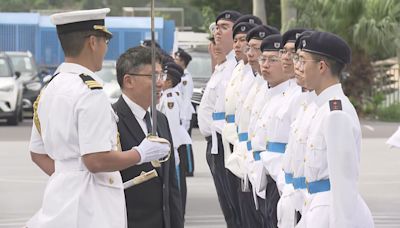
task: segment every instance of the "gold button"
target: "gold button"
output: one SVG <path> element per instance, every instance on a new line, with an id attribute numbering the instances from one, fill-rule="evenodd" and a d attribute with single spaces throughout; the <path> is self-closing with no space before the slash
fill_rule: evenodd
<path id="1" fill-rule="evenodd" d="M 109 178 L 109 184 L 113 184 L 114 182 L 112 178 Z"/>
<path id="2" fill-rule="evenodd" d="M 312 149 L 314 147 L 312 143 L 310 146 Z"/>

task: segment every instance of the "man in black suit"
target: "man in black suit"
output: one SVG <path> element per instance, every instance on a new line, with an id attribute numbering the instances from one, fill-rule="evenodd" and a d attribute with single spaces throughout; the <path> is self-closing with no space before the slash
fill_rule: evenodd
<path id="1" fill-rule="evenodd" d="M 183 228 L 184 224 L 181 200 L 176 176 L 174 152 L 172 152 L 168 161 L 161 164 L 161 167 L 154 167 L 150 162 L 137 165 L 121 171 L 121 174 L 124 182 L 138 176 L 143 172 L 148 172 L 156 169 L 158 176 L 136 185 L 125 190 L 126 203 L 128 223 L 128 228 Z M 122 149 L 137 147 L 151 130 L 152 123 L 150 116 L 149 108 L 151 104 L 151 86 L 152 82 L 151 75 L 152 71 L 151 58 L 151 49 L 147 47 L 140 46 L 129 49 L 118 58 L 117 65 L 117 79 L 122 91 L 122 95 L 113 107 L 119 118 L 118 127 Z M 167 118 L 161 113 L 157 111 L 157 134 L 172 143 L 171 133 L 168 125 Z M 158 73 L 158 78 L 156 86 L 158 97 L 161 90 L 161 83 L 162 77 L 160 61 L 160 57 L 157 53 L 156 60 L 156 76 Z"/>

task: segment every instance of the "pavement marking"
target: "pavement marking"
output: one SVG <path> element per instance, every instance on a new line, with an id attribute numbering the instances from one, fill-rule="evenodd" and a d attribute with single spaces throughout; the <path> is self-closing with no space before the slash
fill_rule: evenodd
<path id="1" fill-rule="evenodd" d="M 364 127 L 372 132 L 376 131 L 375 130 L 375 128 L 370 125 L 368 125 L 364 124 L 363 127 Z"/>

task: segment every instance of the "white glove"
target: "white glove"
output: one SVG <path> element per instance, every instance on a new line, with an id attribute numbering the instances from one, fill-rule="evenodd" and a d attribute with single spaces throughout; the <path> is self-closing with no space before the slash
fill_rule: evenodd
<path id="1" fill-rule="evenodd" d="M 135 150 L 137 150 L 141 158 L 139 163 L 137 164 L 140 164 L 153 161 L 167 156 L 170 151 L 170 144 L 151 141 L 149 139 L 145 138 L 141 143 L 139 146 L 134 147 Z"/>

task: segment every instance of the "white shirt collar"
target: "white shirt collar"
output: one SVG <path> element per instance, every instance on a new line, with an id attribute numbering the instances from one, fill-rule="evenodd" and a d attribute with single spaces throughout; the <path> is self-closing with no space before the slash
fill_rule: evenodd
<path id="1" fill-rule="evenodd" d="M 329 87 L 324 90 L 316 97 L 315 102 L 318 106 L 321 106 L 327 102 L 332 99 L 335 99 L 335 97 L 340 98 L 338 97 L 344 96 L 344 94 L 342 88 L 342 84 L 341 86 L 340 82 Z"/>
<path id="2" fill-rule="evenodd" d="M 227 61 L 233 61 L 237 62 L 233 48 L 226 56 Z"/>
<path id="3" fill-rule="evenodd" d="M 122 97 L 127 104 L 130 109 L 137 119 L 143 120 L 146 113 L 146 109 L 145 111 L 141 106 L 138 105 L 134 102 L 128 97 L 123 93 L 122 92 Z"/>
<path id="4" fill-rule="evenodd" d="M 87 68 L 78 64 L 72 63 L 63 62 L 63 63 L 59 65 L 59 66 L 55 72 L 57 73 L 61 72 L 77 74 L 82 74 L 82 73 L 90 76 L 103 86 L 104 84 L 104 83 L 102 79 L 100 78 L 93 72 Z"/>
<path id="5" fill-rule="evenodd" d="M 290 85 L 290 81 L 288 79 L 287 81 L 283 82 L 276 86 L 269 89 L 271 95 L 274 95 L 282 93 L 286 91 Z"/>

